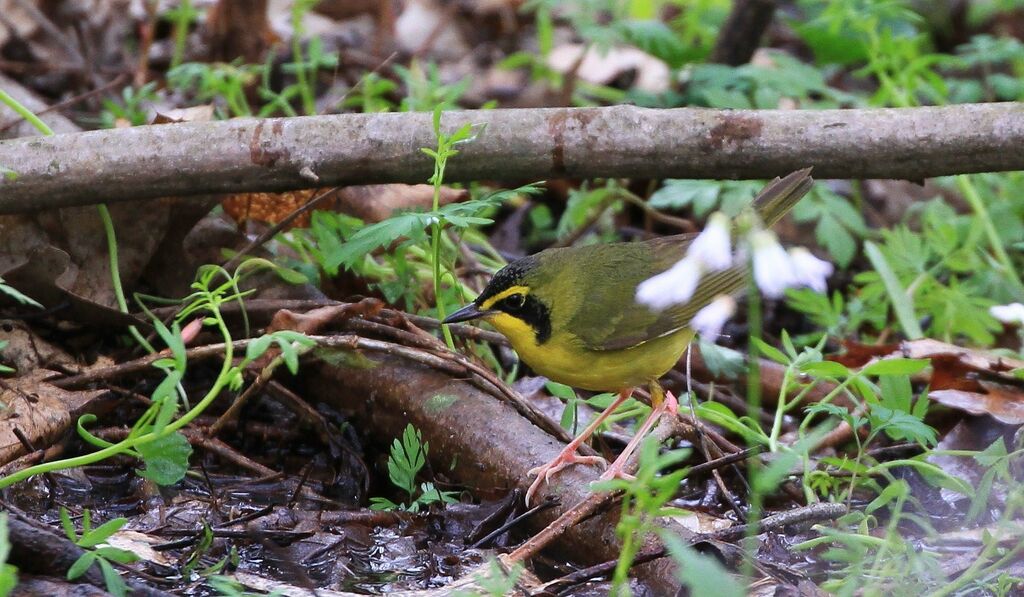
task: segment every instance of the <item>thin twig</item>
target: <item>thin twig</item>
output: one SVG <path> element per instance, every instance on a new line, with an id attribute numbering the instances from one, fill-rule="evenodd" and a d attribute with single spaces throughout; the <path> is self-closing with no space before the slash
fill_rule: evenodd
<path id="1" fill-rule="evenodd" d="M 104 85 L 54 104 L 50 105 L 42 110 L 33 111 L 38 116 L 54 111 L 58 111 L 67 108 L 96 95 L 123 84 L 128 75 L 123 73 Z M 22 118 L 17 118 L 0 125 L 0 134 L 2 134 L 11 128 L 23 122 Z"/>
<path id="2" fill-rule="evenodd" d="M 269 228 L 226 261 L 223 266 L 226 270 L 231 271 L 240 264 L 243 257 L 249 254 L 273 238 L 299 217 L 314 209 L 324 200 L 334 194 L 338 187 L 332 187 L 319 194 L 303 205 L 295 209 L 277 223 Z"/>

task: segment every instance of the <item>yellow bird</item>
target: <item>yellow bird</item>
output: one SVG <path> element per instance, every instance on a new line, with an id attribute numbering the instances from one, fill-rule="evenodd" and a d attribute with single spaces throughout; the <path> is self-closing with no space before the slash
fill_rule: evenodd
<path id="1" fill-rule="evenodd" d="M 649 386 L 654 410 L 621 455 L 603 476 L 619 475 L 623 465 L 640 440 L 666 409 L 675 410 L 675 399 L 663 391 L 657 380 L 676 364 L 695 334 L 689 324 L 695 314 L 717 296 L 734 294 L 745 286 L 746 268 L 737 266 L 704 275 L 689 301 L 656 312 L 635 300 L 638 284 L 669 269 L 684 256 L 695 235 L 687 234 L 634 242 L 551 249 L 514 261 L 497 272 L 484 290 L 473 302 L 450 315 L 443 323 L 483 319 L 507 338 L 524 363 L 546 378 L 584 390 L 619 393 L 617 399 L 552 461 L 529 472 L 538 476 L 527 493 L 527 503 L 550 475 L 573 463 L 604 463 L 603 458 L 578 456 L 577 449 L 612 412 L 630 396 L 634 387 Z M 810 168 L 773 180 L 754 200 L 753 207 L 767 227 L 773 225 L 811 188 Z"/>

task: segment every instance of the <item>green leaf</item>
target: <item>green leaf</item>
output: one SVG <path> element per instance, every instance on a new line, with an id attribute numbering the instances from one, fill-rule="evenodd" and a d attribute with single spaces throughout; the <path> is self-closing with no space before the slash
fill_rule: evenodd
<path id="1" fill-rule="evenodd" d="M 457 492 L 447 491 L 442 491 L 435 487 L 433 483 L 427 482 L 423 482 L 420 487 L 421 495 L 417 498 L 416 502 L 422 505 L 428 505 L 436 503 L 449 504 L 458 503 Z"/>
<path id="2" fill-rule="evenodd" d="M 989 468 L 985 472 L 977 486 L 976 492 L 972 500 L 966 517 L 968 522 L 974 522 L 988 506 L 992 488 L 998 471 L 994 468 Z"/>
<path id="3" fill-rule="evenodd" d="M 559 423 L 562 428 L 571 431 L 575 428 L 577 422 L 578 410 L 578 399 L 574 397 L 567 401 L 563 410 Z"/>
<path id="4" fill-rule="evenodd" d="M 865 513 L 871 513 L 897 499 L 906 498 L 910 492 L 909 486 L 905 480 L 901 479 L 897 479 L 886 487 L 873 501 L 869 503 L 865 509 Z"/>
<path id="5" fill-rule="evenodd" d="M 678 564 L 677 577 L 682 584 L 689 589 L 688 594 L 694 597 L 742 597 L 747 594 L 742 584 L 735 578 L 713 557 L 701 554 L 688 545 L 674 533 L 659 529 L 658 535 L 673 558 Z"/>
<path id="6" fill-rule="evenodd" d="M 267 334 L 250 341 L 246 348 L 246 359 L 250 361 L 256 360 L 266 352 L 274 341 L 274 336 Z"/>
<path id="7" fill-rule="evenodd" d="M 913 414 L 913 395 L 909 375 L 885 375 L 879 380 L 879 384 L 881 398 L 880 402 L 885 406 L 893 409 L 911 414 Z"/>
<path id="8" fill-rule="evenodd" d="M 691 205 L 700 206 L 704 209 L 709 205 L 713 206 L 717 203 L 722 187 L 718 181 L 706 180 L 670 179 L 665 181 L 663 186 L 651 195 L 648 202 L 650 206 L 659 209 L 681 209 Z"/>
<path id="9" fill-rule="evenodd" d="M 570 386 L 556 382 L 549 381 L 545 383 L 545 387 L 551 395 L 566 401 L 578 398 L 577 397 L 575 391 Z"/>
<path id="10" fill-rule="evenodd" d="M 816 404 L 812 404 L 806 407 L 805 412 L 808 414 L 821 414 L 829 416 L 835 416 L 845 420 L 850 420 L 850 413 L 846 408 L 830 403 L 818 403 Z"/>
<path id="11" fill-rule="evenodd" d="M 18 578 L 17 573 L 18 569 L 14 566 L 9 564 L 0 564 L 0 597 L 6 597 L 11 594 L 18 583 Z"/>
<path id="12" fill-rule="evenodd" d="M 99 557 L 93 552 L 87 551 L 80 556 L 69 568 L 66 576 L 68 580 L 74 580 L 86 572 Z"/>
<path id="13" fill-rule="evenodd" d="M 19 303 L 40 308 L 44 307 L 38 302 L 5 283 L 2 277 L 0 277 L 0 293 L 6 294 L 8 296 Z"/>
<path id="14" fill-rule="evenodd" d="M 820 460 L 824 464 L 834 466 L 839 470 L 851 472 L 861 476 L 870 474 L 870 468 L 863 464 L 847 458 L 824 457 Z"/>
<path id="15" fill-rule="evenodd" d="M 627 42 L 667 63 L 671 68 L 678 68 L 685 63 L 687 56 L 687 48 L 679 37 L 661 21 L 655 20 L 627 20 L 619 22 L 616 26 L 623 34 Z"/>
<path id="16" fill-rule="evenodd" d="M 812 51 L 816 61 L 820 64 L 831 64 L 850 65 L 862 62 L 868 58 L 869 50 L 865 43 L 852 32 L 848 31 L 837 31 L 827 25 L 820 22 L 803 23 L 791 22 L 793 29 Z"/>
<path id="17" fill-rule="evenodd" d="M 410 238 L 414 241 L 425 239 L 424 230 L 430 223 L 429 215 L 421 213 L 403 213 L 365 227 L 356 232 L 336 250 L 325 254 L 322 265 L 329 274 L 335 275 L 341 265 L 349 268 L 376 250 L 404 238 Z"/>
<path id="18" fill-rule="evenodd" d="M 898 440 L 911 440 L 926 446 L 934 446 L 937 442 L 936 431 L 921 420 L 908 413 L 894 410 L 878 404 L 870 404 L 869 419 L 874 430 L 883 430 L 892 438 Z"/>
<path id="19" fill-rule="evenodd" d="M 778 487 L 784 478 L 792 474 L 793 469 L 796 464 L 799 456 L 793 452 L 783 452 L 775 455 L 775 458 L 766 467 L 759 471 L 753 480 L 753 490 L 765 495 L 774 492 Z"/>
<path id="20" fill-rule="evenodd" d="M 764 436 L 755 432 L 747 426 L 726 406 L 722 404 L 714 402 L 702 402 L 696 406 L 697 415 L 701 418 L 712 423 L 723 427 L 742 436 L 746 441 L 760 444 L 765 440 Z"/>
<path id="21" fill-rule="evenodd" d="M 187 439 L 179 432 L 174 432 L 148 443 L 142 444 L 137 447 L 147 467 L 143 470 L 135 470 L 139 475 L 155 482 L 159 485 L 171 485 L 181 480 L 187 472 L 192 449 Z"/>
<path id="22" fill-rule="evenodd" d="M 881 278 L 891 302 L 898 321 L 903 329 L 905 335 L 912 340 L 925 337 L 916 318 L 912 300 L 900 283 L 896 275 L 882 253 L 874 243 L 867 241 L 864 246 L 866 255 Z"/>
<path id="23" fill-rule="evenodd" d="M 128 522 L 127 518 L 115 518 L 84 534 L 81 539 L 77 542 L 77 545 L 84 548 L 90 548 L 102 543 Z"/>
<path id="24" fill-rule="evenodd" d="M 62 528 L 68 539 L 73 542 L 77 542 L 78 538 L 77 532 L 66 508 L 61 506 L 59 516 Z"/>
<path id="25" fill-rule="evenodd" d="M 861 371 L 862 374 L 870 376 L 903 375 L 912 375 L 921 371 L 930 365 L 930 361 L 926 359 L 893 358 L 876 361 L 865 366 Z"/>
<path id="26" fill-rule="evenodd" d="M 380 497 L 374 497 L 370 499 L 370 509 L 380 511 L 390 511 L 402 509 L 402 506 L 386 498 Z"/>
<path id="27" fill-rule="evenodd" d="M 1008 454 L 1006 446 L 1003 438 L 998 438 L 983 451 L 975 455 L 974 458 L 980 465 L 987 467 L 993 467 L 1000 463 Z"/>
<path id="28" fill-rule="evenodd" d="M 805 363 L 800 366 L 800 372 L 816 377 L 824 377 L 838 379 L 844 378 L 850 375 L 849 369 L 840 363 L 833 361 L 818 361 Z"/>
<path id="29" fill-rule="evenodd" d="M 701 357 L 705 365 L 714 377 L 721 378 L 734 379 L 746 370 L 746 362 L 743 354 L 737 351 L 701 340 L 698 343 Z"/>
<path id="30" fill-rule="evenodd" d="M 823 214 L 820 218 L 815 228 L 816 239 L 826 248 L 838 266 L 845 269 L 851 263 L 856 253 L 856 242 L 853 236 L 834 216 Z"/>
<path id="31" fill-rule="evenodd" d="M 164 429 L 174 417 L 178 409 L 178 386 L 183 376 L 181 371 L 175 370 L 171 370 L 153 392 L 152 397 L 153 402 L 160 404 L 160 409 L 154 421 L 152 432 L 158 433 Z"/>
<path id="32" fill-rule="evenodd" d="M 97 555 L 103 558 L 122 564 L 128 564 L 139 561 L 139 556 L 132 552 L 127 550 L 109 546 L 103 546 L 93 550 Z"/>
<path id="33" fill-rule="evenodd" d="M 791 361 L 783 352 L 768 344 L 759 338 L 754 337 L 749 339 L 756 347 L 761 354 L 772 360 L 784 365 L 788 365 Z"/>
<path id="34" fill-rule="evenodd" d="M 117 597 L 126 597 L 129 589 L 114 567 L 105 559 L 100 558 L 97 560 L 104 578 L 107 590 Z"/>
<path id="35" fill-rule="evenodd" d="M 421 434 L 411 423 L 404 430 L 401 440 L 395 439 L 392 445 L 388 465 L 389 477 L 393 484 L 403 490 L 411 496 L 415 494 L 416 486 L 415 477 L 424 466 L 429 447 L 422 443 Z"/>
<path id="36" fill-rule="evenodd" d="M 173 356 L 173 360 L 176 368 L 180 371 L 184 371 L 187 363 L 186 350 L 179 325 L 176 321 L 172 325 L 172 329 L 168 329 L 159 319 L 153 318 L 153 324 L 158 334 L 171 351 Z"/>
<path id="37" fill-rule="evenodd" d="M 0 512 L 0 565 L 6 564 L 11 550 L 11 544 L 9 538 L 8 512 Z"/>

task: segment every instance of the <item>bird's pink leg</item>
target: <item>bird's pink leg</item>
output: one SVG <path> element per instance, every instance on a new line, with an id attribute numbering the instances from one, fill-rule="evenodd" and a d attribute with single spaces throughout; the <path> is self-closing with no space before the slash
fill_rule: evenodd
<path id="1" fill-rule="evenodd" d="M 674 416 L 678 409 L 678 401 L 671 392 L 666 392 L 664 400 L 658 406 L 654 408 L 650 414 L 616 460 L 611 464 L 601 476 L 602 480 L 621 478 L 631 479 L 633 477 L 623 472 L 624 467 L 632 454 L 643 440 L 646 435 L 666 411 L 670 412 Z"/>
<path id="2" fill-rule="evenodd" d="M 576 451 L 618 407 L 630 397 L 632 390 L 624 390 L 619 393 L 618 397 L 575 438 L 566 446 L 556 458 L 546 464 L 528 471 L 528 475 L 537 477 L 528 489 L 525 500 L 528 507 L 533 497 L 544 483 L 548 481 L 550 476 L 572 464 L 607 464 L 606 459 L 596 456 L 579 456 Z"/>

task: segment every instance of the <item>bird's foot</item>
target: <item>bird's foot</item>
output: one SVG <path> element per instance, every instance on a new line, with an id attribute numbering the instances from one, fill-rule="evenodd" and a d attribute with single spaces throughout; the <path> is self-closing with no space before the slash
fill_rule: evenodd
<path id="1" fill-rule="evenodd" d="M 670 392 L 666 392 L 663 401 L 653 409 L 647 420 L 643 423 L 633 438 L 627 445 L 619 456 L 606 470 L 601 476 L 601 480 L 621 479 L 630 480 L 635 480 L 635 476 L 625 472 L 625 468 L 632 455 L 639 446 L 643 439 L 654 426 L 665 412 L 670 412 L 674 417 L 678 411 L 678 399 Z"/>
<path id="2" fill-rule="evenodd" d="M 604 481 L 616 479 L 621 479 L 629 481 L 634 481 L 636 476 L 625 472 L 626 459 L 619 458 L 611 464 L 599 478 L 599 480 Z"/>
<path id="3" fill-rule="evenodd" d="M 581 456 L 576 451 L 577 446 L 570 444 L 553 460 L 543 465 L 529 470 L 527 474 L 531 476 L 536 475 L 537 477 L 530 486 L 525 497 L 525 502 L 528 507 L 534 496 L 538 492 L 542 485 L 549 481 L 550 476 L 573 464 L 578 464 L 607 466 L 607 462 L 604 458 L 597 456 Z"/>
<path id="4" fill-rule="evenodd" d="M 674 416 L 678 414 L 679 403 L 676 397 L 670 391 L 666 391 L 665 396 L 664 403 L 665 410 Z"/>

